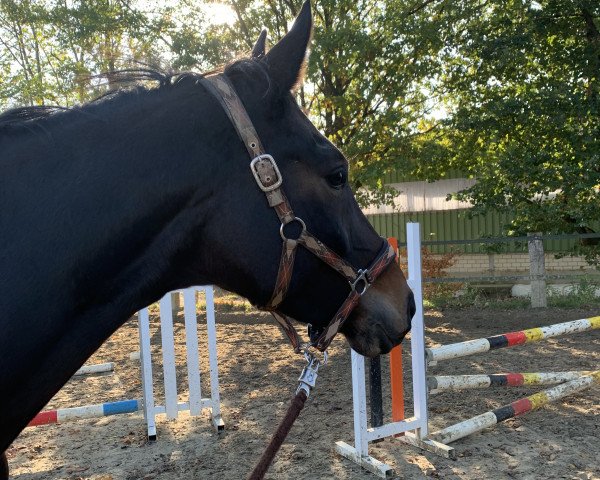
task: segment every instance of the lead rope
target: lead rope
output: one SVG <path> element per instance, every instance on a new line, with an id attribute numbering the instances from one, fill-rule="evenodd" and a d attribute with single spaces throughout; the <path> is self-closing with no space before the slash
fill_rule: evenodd
<path id="1" fill-rule="evenodd" d="M 287 411 L 256 466 L 248 477 L 248 480 L 262 480 L 269 468 L 274 458 L 285 440 L 295 421 L 300 414 L 310 394 L 311 389 L 314 388 L 318 375 L 317 373 L 320 366 L 327 364 L 327 353 L 324 351 L 324 358 L 322 363 L 317 357 L 306 348 L 304 351 L 304 355 L 308 363 L 303 370 L 298 380 L 299 385 Z"/>

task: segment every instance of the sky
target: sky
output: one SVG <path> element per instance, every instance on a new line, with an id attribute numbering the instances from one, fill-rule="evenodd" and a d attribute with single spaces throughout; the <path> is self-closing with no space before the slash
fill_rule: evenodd
<path id="1" fill-rule="evenodd" d="M 204 9 L 206 13 L 208 21 L 213 24 L 233 24 L 235 20 L 235 13 L 231 7 L 227 5 L 220 3 L 209 3 L 211 4 L 206 4 Z"/>

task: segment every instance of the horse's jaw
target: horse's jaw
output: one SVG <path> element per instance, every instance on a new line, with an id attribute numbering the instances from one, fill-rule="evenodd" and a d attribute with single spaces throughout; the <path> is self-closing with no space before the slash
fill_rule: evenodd
<path id="1" fill-rule="evenodd" d="M 341 330 L 354 350 L 366 357 L 374 357 L 380 354 L 386 354 L 394 347 L 400 344 L 411 328 L 411 320 L 415 310 L 414 299 L 412 293 L 405 282 L 403 274 L 397 265 L 393 263 L 382 275 L 360 300 L 358 305 Z"/>

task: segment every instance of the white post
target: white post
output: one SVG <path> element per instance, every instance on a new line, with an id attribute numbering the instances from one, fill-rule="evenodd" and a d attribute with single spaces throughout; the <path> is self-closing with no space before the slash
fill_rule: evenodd
<path id="1" fill-rule="evenodd" d="M 212 407 L 212 418 L 213 424 L 217 431 L 224 430 L 224 424 L 221 416 L 218 371 L 217 346 L 214 303 L 214 292 L 212 284 L 201 288 L 205 291 L 206 304 L 207 330 L 209 357 L 210 378 Z"/>
<path id="2" fill-rule="evenodd" d="M 171 309 L 173 316 L 177 316 L 181 308 L 181 295 L 179 291 L 173 291 L 175 292 L 171 292 Z"/>
<path id="3" fill-rule="evenodd" d="M 163 362 L 164 385 L 165 393 L 165 411 L 168 419 L 176 419 L 178 415 L 178 405 L 176 375 L 173 322 L 171 298 L 171 294 L 167 293 L 160 301 L 161 331 L 161 335 Z"/>
<path id="4" fill-rule="evenodd" d="M 367 423 L 366 391 L 365 370 L 365 366 L 364 357 L 351 349 L 352 380 L 353 384 L 353 403 L 354 425 L 355 448 L 358 454 L 362 457 L 368 457 L 368 441 L 366 437 Z"/>
<path id="5" fill-rule="evenodd" d="M 415 446 L 439 454 L 447 458 L 455 458 L 454 449 L 426 438 L 428 434 L 427 389 L 423 312 L 420 232 L 419 223 L 409 223 L 407 227 L 407 235 L 409 283 L 415 297 L 416 310 L 411 324 L 411 340 L 414 416 L 403 421 L 385 424 L 380 427 L 368 428 L 367 423 L 366 390 L 364 358 L 353 350 L 351 352 L 353 392 L 354 447 L 340 441 L 336 442 L 335 448 L 338 453 L 353 461 L 382 478 L 394 478 L 394 471 L 390 466 L 370 456 L 368 452 L 368 442 L 405 433 L 398 439 Z"/>
<path id="6" fill-rule="evenodd" d="M 196 306 L 196 291 L 193 287 L 183 290 L 184 315 L 186 346 L 188 383 L 189 389 L 189 403 L 190 415 L 199 415 L 202 409 L 201 394 L 201 381 L 199 357 L 198 350 L 197 315 Z"/>
<path id="7" fill-rule="evenodd" d="M 422 439 L 428 435 L 427 383 L 426 378 L 426 368 L 424 338 L 424 328 L 422 286 L 420 224 L 420 223 L 407 223 L 407 256 L 409 279 L 409 283 L 414 295 L 416 310 L 411 327 L 411 344 L 414 414 L 416 418 L 420 420 L 422 426 L 415 433 L 418 439 Z"/>
<path id="8" fill-rule="evenodd" d="M 156 440 L 155 404 L 154 399 L 150 337 L 149 320 L 148 308 L 144 308 L 138 312 L 138 324 L 140 348 L 140 360 L 143 396 L 144 417 L 147 424 L 148 440 Z"/>

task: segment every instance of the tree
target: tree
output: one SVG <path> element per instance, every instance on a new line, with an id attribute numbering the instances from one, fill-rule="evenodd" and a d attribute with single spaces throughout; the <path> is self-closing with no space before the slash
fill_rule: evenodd
<path id="1" fill-rule="evenodd" d="M 298 92 L 298 100 L 320 129 L 350 158 L 352 184 L 362 203 L 389 201 L 396 194 L 381 183 L 386 172 L 410 173 L 433 181 L 456 169 L 479 181 L 457 196 L 474 204 L 473 215 L 495 209 L 513 212 L 514 221 L 509 227 L 514 234 L 536 231 L 555 233 L 596 232 L 600 227 L 600 4 L 591 0 L 321 0 L 313 3 L 315 23 L 312 53 L 308 64 L 306 83 Z M 105 72 L 110 87 L 110 72 L 138 61 L 153 64 L 169 61 L 175 68 L 208 70 L 235 57 L 236 52 L 249 51 L 262 26 L 269 28 L 272 43 L 283 36 L 303 0 L 223 0 L 234 11 L 236 22 L 209 25 L 205 17 L 208 3 L 184 0 L 163 8 L 159 0 L 0 0 L 0 106 L 52 102 L 66 106 L 98 94 L 99 84 L 89 76 Z"/>
<path id="2" fill-rule="evenodd" d="M 56 63 L 45 53 L 51 46 L 45 41 L 45 37 L 52 34 L 46 26 L 47 11 L 39 4 L 28 0 L 17 2 L 13 0 L 1 0 L 0 5 L 0 43 L 2 47 L 0 51 L 0 63 L 2 67 L 2 84 L 6 98 L 16 99 L 20 103 L 31 105 L 44 103 L 47 98 L 55 99 L 63 89 L 61 80 L 56 71 Z"/>
<path id="3" fill-rule="evenodd" d="M 313 3 L 315 27 L 305 86 L 298 93 L 300 102 L 326 136 L 342 149 L 350 161 L 352 183 L 361 203 L 390 201 L 396 193 L 382 185 L 383 174 L 392 171 L 408 171 L 413 165 L 405 160 L 419 154 L 421 138 L 434 128 L 435 122 L 427 118 L 433 106 L 432 97 L 438 94 L 436 85 L 430 81 L 439 67 L 438 52 L 443 45 L 437 33 L 437 22 L 430 20 L 432 12 L 431 0 L 419 2 L 403 0 L 323 0 Z M 269 1 L 265 4 L 250 0 L 227 0 L 237 15 L 237 23 L 230 28 L 239 32 L 240 44 L 245 41 L 248 50 L 262 25 L 268 27 L 273 43 L 286 33 L 288 24 L 300 8 L 303 0 Z"/>
<path id="4" fill-rule="evenodd" d="M 423 160 L 418 170 L 425 178 L 436 178 L 440 171 L 459 170 L 478 180 L 474 186 L 459 193 L 457 197 L 474 203 L 473 214 L 484 213 L 492 209 L 512 212 L 515 218 L 509 228 L 515 234 L 537 231 L 552 233 L 588 233 L 600 231 L 600 219 L 600 3 L 591 1 L 549 0 L 545 1 L 498 0 L 474 2 L 461 1 L 446 5 L 440 14 L 447 17 L 447 29 L 441 31 L 447 45 L 443 52 L 444 73 L 439 79 L 447 93 L 448 116 L 437 133 L 435 154 Z M 587 242 L 589 258 L 598 260 L 599 248 Z"/>
<path id="5" fill-rule="evenodd" d="M 426 118 L 433 105 L 431 97 L 438 94 L 435 84 L 430 81 L 439 65 L 437 52 L 443 45 L 438 35 L 436 22 L 430 21 L 433 2 L 408 0 L 322 0 L 313 4 L 315 22 L 313 50 L 308 67 L 306 86 L 299 91 L 299 100 L 324 133 L 341 148 L 350 160 L 352 185 L 363 203 L 391 200 L 395 193 L 384 187 L 381 179 L 386 172 L 407 169 L 412 165 L 404 160 L 418 155 L 424 150 L 420 144 L 435 124 Z M 39 21 L 44 33 L 41 37 L 53 54 L 41 56 L 42 61 L 40 81 L 44 88 L 37 96 L 29 96 L 25 104 L 49 102 L 66 105 L 87 100 L 98 93 L 97 82 L 84 81 L 92 75 L 105 72 L 110 85 L 110 71 L 129 65 L 128 60 L 159 60 L 167 57 L 175 68 L 207 70 L 234 58 L 236 52 L 249 51 L 262 26 L 268 27 L 273 43 L 282 37 L 302 4 L 302 0 L 270 1 L 265 4 L 256 0 L 226 0 L 238 20 L 232 25 L 208 25 L 204 20 L 205 3 L 183 0 L 172 7 L 158 8 L 158 0 L 147 2 L 131 0 L 24 0 L 0 0 L 0 15 L 19 3 L 23 26 Z M 34 83 L 24 66 L 15 73 L 24 76 L 17 90 L 26 93 Z M 5 73 L 3 86 L 14 85 L 14 75 Z M 25 49 L 28 58 L 34 57 L 35 48 L 30 41 Z M 142 10 L 141 4 L 153 6 Z M 55 72 L 51 79 L 48 72 Z"/>
<path id="6" fill-rule="evenodd" d="M 17 105 L 55 104 L 65 106 L 89 100 L 108 88 L 114 88 L 112 72 L 122 68 L 139 66 L 138 62 L 155 64 L 160 62 L 165 53 L 160 40 L 163 30 L 167 30 L 166 8 L 152 12 L 139 9 L 133 0 L 0 0 L 0 107 L 4 108 Z M 104 84 L 98 79 L 99 74 L 104 74 Z"/>

